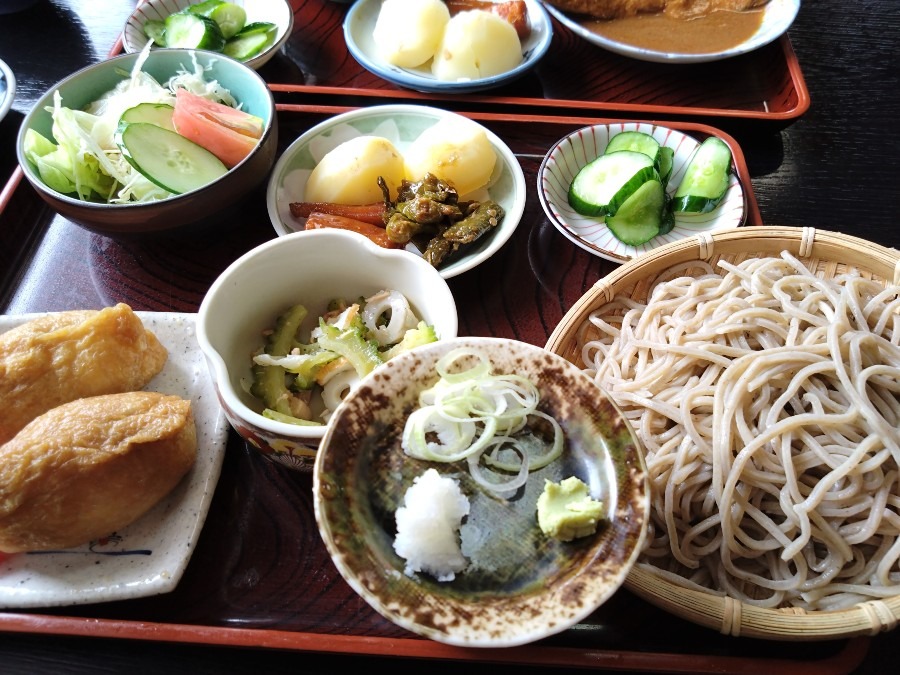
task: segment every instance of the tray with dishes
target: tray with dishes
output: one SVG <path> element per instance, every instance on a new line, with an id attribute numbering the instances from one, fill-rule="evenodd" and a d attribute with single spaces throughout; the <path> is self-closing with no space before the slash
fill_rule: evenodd
<path id="1" fill-rule="evenodd" d="M 868 639 L 835 637 L 817 643 L 751 640 L 720 633 L 648 602 L 638 588 L 622 587 L 607 597 L 608 579 L 601 606 L 564 629 L 527 644 L 473 648 L 417 634 L 418 623 L 401 624 L 360 600 L 352 574 L 343 577 L 320 533 L 319 516 L 327 490 L 315 485 L 315 472 L 293 470 L 264 456 L 260 434 L 251 441 L 229 432 L 218 484 L 197 542 L 179 583 L 169 593 L 63 607 L 15 607 L 13 602 L 0 615 L 0 631 L 117 637 L 343 654 L 347 656 L 389 656 L 428 660 L 532 664 L 639 671 L 743 672 L 759 667 L 775 673 L 849 673 L 866 655 Z M 477 111 L 464 117 L 483 128 L 503 159 L 485 190 L 517 221 L 500 248 L 474 249 L 459 273 L 431 275 L 451 289 L 458 312 L 458 334 L 511 339 L 541 347 L 572 305 L 619 264 L 573 242 L 549 217 L 536 189 L 543 164 L 557 145 L 574 134 L 599 138 L 604 133 L 631 131 L 662 139 L 688 137 L 693 144 L 715 137 L 730 149 L 734 172 L 742 187 L 745 231 L 762 225 L 742 151 L 729 135 L 704 123 L 678 122 L 636 127 L 634 122 L 583 117 L 524 117 L 512 119 Z M 18 250 L 15 268 L 2 280 L 3 307 L 7 314 L 105 306 L 123 301 L 144 312 L 197 312 L 209 289 L 226 268 L 254 247 L 271 247 L 287 236 L 283 210 L 266 208 L 267 195 L 280 195 L 277 189 L 255 190 L 216 222 L 213 230 L 136 238 L 103 236 L 54 213 L 24 182 L 12 180 L 0 214 L 1 231 L 40 233 L 40 245 Z M 346 140 L 376 129 L 406 154 L 426 129 L 444 119 L 430 108 L 381 111 L 377 105 L 361 111 L 349 107 L 279 104 L 277 112 L 280 135 L 278 154 L 286 170 L 272 172 L 274 185 L 296 171 L 300 188 L 308 188 L 311 172 L 334 147 L 328 140 L 337 132 Z M 463 580 L 464 586 L 495 578 L 486 574 Z M 648 636 L 647 624 L 667 627 Z M 340 524 L 340 513 L 322 516 Z M 512 296 L 530 301 L 510 303 Z M 71 250 L 84 252 L 74 260 Z"/>
<path id="2" fill-rule="evenodd" d="M 576 112 L 601 116 L 652 118 L 703 118 L 713 123 L 767 122 L 784 127 L 807 111 L 810 101 L 801 68 L 786 33 L 750 51 L 715 60 L 685 63 L 652 61 L 613 51 L 575 31 L 578 17 L 552 7 L 552 16 L 537 0 L 529 0 L 526 6 L 545 21 L 542 35 L 553 33 L 547 44 L 533 36 L 522 42 L 529 59 L 537 50 L 542 54 L 531 67 L 511 79 L 489 78 L 480 88 L 456 82 L 438 83 L 422 67 L 400 68 L 384 63 L 373 44 L 372 34 L 380 3 L 376 0 L 348 4 L 317 0 L 292 0 L 295 18 L 292 37 L 286 42 L 282 55 L 268 63 L 262 71 L 281 103 L 313 102 L 319 98 L 339 96 L 350 105 L 368 105 L 374 100 L 433 102 L 458 110 L 535 112 L 536 107 L 566 115 Z"/>

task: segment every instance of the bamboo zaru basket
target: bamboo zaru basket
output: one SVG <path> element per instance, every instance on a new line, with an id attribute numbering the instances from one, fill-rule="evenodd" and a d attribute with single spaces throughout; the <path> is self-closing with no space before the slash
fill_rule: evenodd
<path id="1" fill-rule="evenodd" d="M 582 352 L 583 343 L 598 336 L 598 330 L 589 320 L 591 313 L 618 297 L 627 296 L 642 303 L 646 302 L 653 287 L 661 281 L 673 276 L 694 276 L 705 273 L 695 261 L 704 261 L 714 267 L 721 259 L 738 265 L 749 258 L 779 257 L 784 250 L 797 258 L 819 277 L 826 278 L 853 271 L 884 286 L 900 284 L 900 252 L 858 238 L 811 228 L 775 227 L 748 227 L 694 237 L 664 245 L 623 265 L 599 281 L 575 303 L 563 318 L 548 340 L 545 348 L 585 367 Z M 625 583 L 626 588 L 653 604 L 682 618 L 729 635 L 791 641 L 823 640 L 873 634 L 893 629 L 900 618 L 900 593 L 861 601 L 842 609 L 809 609 L 794 606 L 769 608 L 728 595 L 722 591 L 691 584 L 675 573 L 663 571 L 644 556 L 633 569 Z M 895 506 L 900 499 L 896 482 L 892 492 Z M 897 573 L 898 563 L 894 559 L 890 572 Z M 900 399 L 899 384 L 893 393 Z"/>

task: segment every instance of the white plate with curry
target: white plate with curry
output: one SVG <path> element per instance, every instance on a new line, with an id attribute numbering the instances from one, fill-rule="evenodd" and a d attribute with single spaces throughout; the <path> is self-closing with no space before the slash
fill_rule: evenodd
<path id="1" fill-rule="evenodd" d="M 35 553 L 0 554 L 0 608 L 28 608 L 78 605 L 144 597 L 171 592 L 180 581 L 196 546 L 220 473 L 225 451 L 228 425 L 206 372 L 202 354 L 196 344 L 195 314 L 136 312 L 145 326 L 155 334 L 169 352 L 164 368 L 146 385 L 145 390 L 177 395 L 191 400 L 197 430 L 198 448 L 194 465 L 173 491 L 137 520 L 121 530 L 76 548 Z M 39 315 L 20 315 L 0 315 L 0 334 Z"/>
<path id="2" fill-rule="evenodd" d="M 647 12 L 634 16 L 611 19 L 599 19 L 564 9 L 572 7 L 589 7 L 591 3 L 586 0 L 555 0 L 544 3 L 549 13 L 578 36 L 597 46 L 615 53 L 644 61 L 687 64 L 722 60 L 750 52 L 769 44 L 786 32 L 795 19 L 800 7 L 800 0 L 769 0 L 762 7 L 741 11 L 719 10 L 701 18 L 678 19 L 663 12 Z M 710 5 L 735 6 L 736 0 L 711 0 Z M 664 4 L 655 0 L 646 0 L 647 4 L 655 7 Z M 669 4 L 683 4 L 677 0 L 669 0 Z"/>

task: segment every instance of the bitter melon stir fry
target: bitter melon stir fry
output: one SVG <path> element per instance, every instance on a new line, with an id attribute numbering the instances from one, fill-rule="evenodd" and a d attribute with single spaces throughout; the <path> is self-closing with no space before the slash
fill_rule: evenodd
<path id="1" fill-rule="evenodd" d="M 306 218 L 305 228 L 337 227 L 360 232 L 385 248 L 402 248 L 411 242 L 431 265 L 438 268 L 460 250 L 473 243 L 498 226 L 504 216 L 503 207 L 491 200 L 476 200 L 460 201 L 458 191 L 449 183 L 428 172 L 420 181 L 402 179 L 396 200 L 391 200 L 390 189 L 382 177 L 376 179 L 384 195 L 383 202 L 361 205 L 348 205 L 333 203 L 295 202 L 290 205 L 292 216 Z"/>
<path id="2" fill-rule="evenodd" d="M 266 331 L 265 346 L 253 358 L 253 380 L 249 391 L 264 404 L 263 415 L 271 419 L 299 425 L 323 425 L 349 390 L 376 367 L 403 351 L 438 339 L 435 329 L 418 317 L 403 294 L 395 290 L 383 290 L 368 297 L 352 302 L 337 298 L 331 302 L 326 313 L 318 318 L 313 328 L 304 334 L 304 322 L 310 313 L 303 304 L 294 305 L 278 317 L 273 327 Z"/>

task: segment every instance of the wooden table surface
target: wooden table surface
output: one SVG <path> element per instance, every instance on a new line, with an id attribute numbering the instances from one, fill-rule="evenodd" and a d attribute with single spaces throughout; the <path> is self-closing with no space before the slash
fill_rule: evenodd
<path id="1" fill-rule="evenodd" d="M 489 667 L 470 652 L 408 650 L 409 634 L 388 625 L 338 583 L 329 602 L 315 606 L 315 628 L 311 618 L 223 601 L 213 614 L 209 597 L 237 578 L 212 541 L 236 547 L 247 533 L 208 523 L 182 585 L 195 584 L 161 600 L 48 611 L 50 619 L 65 619 L 59 631 L 35 621 L 31 630 L 20 617 L 44 613 L 30 610 L 0 614 L 0 673 L 164 672 L 267 673 L 332 672 L 336 669 L 381 667 L 404 673 L 424 668 L 437 673 Z M 679 111 L 672 123 L 714 130 L 734 139 L 743 153 L 761 223 L 813 227 L 855 235 L 891 247 L 900 247 L 897 206 L 900 201 L 900 144 L 895 124 L 900 107 L 900 73 L 895 60 L 900 34 L 900 9 L 894 0 L 862 0 L 849 9 L 841 0 L 805 2 L 788 34 L 811 102 L 797 119 L 772 120 Z M 47 212 L 24 181 L 8 186 L 0 202 L 0 310 L 8 314 L 103 306 L 122 299 L 141 310 L 193 312 L 218 271 L 249 248 L 274 236 L 262 203 L 264 186 L 223 223 L 222 231 L 204 238 L 122 243 L 89 233 Z M 491 669 L 512 673 L 565 670 L 566 661 L 544 660 L 543 655 L 574 646 L 580 655 L 568 665 L 607 671 L 756 672 L 763 670 L 874 673 L 893 671 L 900 654 L 896 633 L 809 646 L 726 638 L 659 613 L 622 591 L 596 623 L 540 650 L 491 657 Z M 460 334 L 492 333 L 542 344 L 567 308 L 614 265 L 574 247 L 548 223 L 532 193 L 517 235 L 484 267 L 452 280 L 451 289 L 462 299 Z M 23 116 L 44 92 L 69 73 L 109 55 L 135 0 L 41 0 L 24 11 L 0 16 L 0 58 L 14 70 L 18 87 L 12 110 L 0 124 L 0 187 L 15 170 L 15 137 Z M 547 144 L 590 118 L 668 120 L 664 113 L 626 115 L 585 106 L 528 108 L 528 115 L 555 116 L 528 124 L 492 119 L 503 107 L 491 104 L 480 108 L 520 157 L 530 189 Z M 227 519 L 243 491 L 268 486 L 263 502 L 274 507 L 283 498 L 300 512 L 309 506 L 309 480 L 255 459 L 231 437 L 222 479 L 210 516 Z M 217 640 L 153 633 L 168 624 L 205 625 L 215 619 L 217 627 L 283 630 L 380 638 L 378 650 L 353 654 L 335 646 L 279 647 L 276 640 L 213 646 Z M 309 86 L 329 75 L 317 69 L 326 55 L 309 53 L 302 31 L 296 31 L 282 54 L 260 72 L 271 83 L 284 83 L 302 72 Z M 282 146 L 328 112 L 290 109 L 303 98 L 281 93 Z M 336 577 L 314 531 L 302 542 L 311 549 L 305 562 L 320 566 L 305 574 Z M 294 9 L 329 15 L 345 8 L 322 0 L 293 0 Z M 316 92 L 316 103 L 343 106 L 363 104 L 339 91 Z M 502 301 L 521 285 L 535 305 L 516 313 Z M 272 568 L 271 591 L 299 572 L 287 562 Z M 117 635 L 108 622 L 122 620 L 146 623 L 145 630 Z M 275 535 L 258 543 L 263 550 L 280 543 Z M 349 630 L 347 617 L 359 613 L 359 622 Z M 74 616 L 79 630 L 65 628 Z M 101 619 L 93 636 L 93 619 Z"/>

